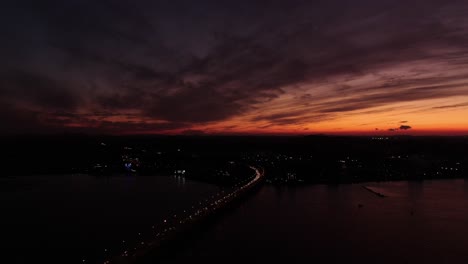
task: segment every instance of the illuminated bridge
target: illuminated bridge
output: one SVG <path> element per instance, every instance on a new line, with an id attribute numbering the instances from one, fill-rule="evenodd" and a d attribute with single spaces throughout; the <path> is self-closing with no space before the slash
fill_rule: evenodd
<path id="1" fill-rule="evenodd" d="M 158 224 L 152 226 L 152 233 L 150 238 L 143 239 L 136 245 L 126 248 L 114 255 L 110 255 L 100 263 L 110 263 L 125 264 L 136 263 L 151 252 L 157 252 L 162 246 L 174 241 L 185 233 L 191 230 L 208 218 L 214 215 L 235 201 L 245 196 L 251 190 L 259 185 L 262 181 L 264 177 L 264 169 L 251 166 L 250 167 L 255 173 L 253 176 L 246 180 L 237 184 L 231 188 L 221 191 L 214 195 L 209 199 L 199 202 L 197 206 L 193 206 L 188 210 L 184 210 L 180 215 L 174 215 Z"/>

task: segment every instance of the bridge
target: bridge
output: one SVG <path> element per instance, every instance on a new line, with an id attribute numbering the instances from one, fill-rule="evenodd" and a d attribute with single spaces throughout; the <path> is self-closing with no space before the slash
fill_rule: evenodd
<path id="1" fill-rule="evenodd" d="M 152 226 L 153 233 L 149 239 L 143 240 L 132 247 L 124 249 L 116 255 L 110 256 L 102 263 L 107 264 L 129 264 L 136 263 L 151 252 L 157 252 L 162 246 L 172 242 L 183 236 L 183 234 L 191 230 L 208 218 L 213 216 L 237 200 L 245 196 L 250 191 L 259 185 L 264 178 L 264 169 L 252 166 L 248 166 L 256 173 L 252 177 L 235 185 L 231 188 L 221 191 L 215 195 L 211 196 L 211 199 L 207 199 L 199 202 L 197 206 L 193 206 L 188 210 L 184 210 L 182 214 L 174 215 L 169 219 L 165 219 L 158 225 Z"/>

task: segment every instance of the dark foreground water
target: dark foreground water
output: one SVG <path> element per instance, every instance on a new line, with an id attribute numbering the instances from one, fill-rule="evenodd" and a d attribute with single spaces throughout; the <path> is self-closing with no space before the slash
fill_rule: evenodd
<path id="1" fill-rule="evenodd" d="M 84 263 L 93 263 L 97 259 L 120 252 L 138 242 L 139 237 L 151 233 L 153 225 L 161 223 L 165 218 L 190 207 L 198 201 L 209 197 L 219 190 L 216 186 L 173 177 L 155 176 L 133 176 L 97 177 L 86 175 L 57 175 L 55 176 L 37 176 L 6 178 L 0 178 L 0 263 Z"/>
<path id="2" fill-rule="evenodd" d="M 277 188 L 270 186 L 265 186 L 240 206 L 229 212 L 187 247 L 183 247 L 165 262 L 170 263 L 292 263 L 296 262 L 305 263 L 468 263 L 468 183 L 463 180 L 444 180 L 440 181 L 376 183 L 332 186 L 320 185 L 295 188 Z M 388 196 L 384 199 L 361 187 L 368 186 Z"/>

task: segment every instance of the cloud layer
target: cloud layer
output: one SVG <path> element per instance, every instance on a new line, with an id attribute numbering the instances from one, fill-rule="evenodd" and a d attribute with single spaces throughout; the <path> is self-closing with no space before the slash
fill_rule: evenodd
<path id="1" fill-rule="evenodd" d="M 61 1 L 45 0 L 40 2 L 21 0 L 7 2 L 0 13 L 0 32 L 6 39 L 0 45 L 0 53 L 5 60 L 0 67 L 0 90 L 2 133 L 79 131 L 93 133 L 266 133 L 277 132 L 296 133 L 314 130 L 333 132 L 361 129 L 386 131 L 410 115 L 412 124 L 424 121 L 427 127 L 430 123 L 424 115 L 456 112 L 456 116 L 467 113 L 468 81 L 468 4 L 464 1 L 369 1 L 265 1 L 240 1 L 228 4 L 221 1 L 139 1 L 138 5 L 125 1 L 99 1 L 83 0 Z M 409 130 L 411 126 L 401 125 L 398 130 Z M 431 124 L 437 129 L 439 121 L 434 119 Z M 454 118 L 451 124 L 463 122 Z M 468 124 L 459 124 L 464 128 L 468 130 Z"/>

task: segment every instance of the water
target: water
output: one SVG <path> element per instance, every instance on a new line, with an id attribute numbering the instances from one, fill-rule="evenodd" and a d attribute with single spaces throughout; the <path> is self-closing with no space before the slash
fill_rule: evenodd
<path id="1" fill-rule="evenodd" d="M 153 225 L 157 225 L 169 216 L 188 208 L 200 200 L 207 198 L 220 190 L 216 186 L 168 176 L 137 176 L 97 177 L 86 175 L 57 175 L 53 176 L 37 176 L 6 178 L 0 178 L 0 229 L 3 259 L 6 255 L 11 259 L 10 263 L 49 263 L 57 261 L 64 263 L 82 263 L 83 259 L 89 262 L 117 253 L 137 242 L 140 236 L 145 236 L 150 232 Z"/>
<path id="2" fill-rule="evenodd" d="M 468 263 L 468 182 L 461 180 L 442 180 L 438 181 L 377 183 L 331 186 L 323 185 L 316 185 L 294 188 L 265 186 L 248 200 L 225 216 L 187 248 L 181 248 L 178 253 L 165 261 L 168 263 L 193 263 L 214 262 L 233 263 L 254 262 L 265 263 L 269 262 L 336 263 Z M 388 197 L 382 198 L 363 188 L 362 185 L 374 188 Z"/>

